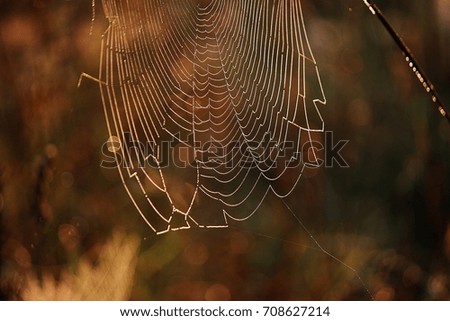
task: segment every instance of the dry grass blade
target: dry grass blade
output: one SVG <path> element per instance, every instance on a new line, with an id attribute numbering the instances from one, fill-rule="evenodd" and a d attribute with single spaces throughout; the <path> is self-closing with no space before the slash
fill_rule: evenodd
<path id="1" fill-rule="evenodd" d="M 128 236 L 121 232 L 116 231 L 103 248 L 99 258 L 98 264 L 94 266 L 85 258 L 81 259 L 77 272 L 74 274 L 68 271 L 63 271 L 59 283 L 50 275 L 45 275 L 41 283 L 35 276 L 29 275 L 27 279 L 27 285 L 22 295 L 24 300 L 124 300 L 129 299 L 132 287 L 137 257 L 137 252 L 139 245 L 139 239 L 134 236 Z"/>

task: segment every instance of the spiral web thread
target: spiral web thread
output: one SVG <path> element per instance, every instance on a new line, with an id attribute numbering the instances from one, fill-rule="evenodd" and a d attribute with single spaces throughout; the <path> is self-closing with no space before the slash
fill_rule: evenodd
<path id="1" fill-rule="evenodd" d="M 108 152 L 113 154 L 124 186 L 139 213 L 151 229 L 157 234 L 194 226 L 207 228 L 226 227 L 229 220 L 241 221 L 250 217 L 259 207 L 269 191 L 282 198 L 291 194 L 306 166 L 318 166 L 318 160 L 312 147 L 314 135 L 325 130 L 319 108 L 326 102 L 316 62 L 311 50 L 305 28 L 300 0 L 219 0 L 215 1 L 187 0 L 103 0 L 102 5 L 110 25 L 103 36 L 99 81 L 109 134 Z"/>

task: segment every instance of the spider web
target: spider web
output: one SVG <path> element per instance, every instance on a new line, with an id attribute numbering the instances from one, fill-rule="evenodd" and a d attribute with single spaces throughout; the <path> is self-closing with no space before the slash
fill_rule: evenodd
<path id="1" fill-rule="evenodd" d="M 325 100 L 318 70 L 306 33 L 300 0 L 249 0 L 245 1 L 229 0 L 172 0 L 102 0 L 103 8 L 110 25 L 103 36 L 99 80 L 109 134 L 108 149 L 114 155 L 122 182 L 140 215 L 156 234 L 194 226 L 207 228 L 226 227 L 230 220 L 242 221 L 254 214 L 270 191 L 282 199 L 291 194 L 306 166 L 317 166 L 319 162 L 314 152 L 313 132 L 323 132 L 324 126 L 319 109 Z"/>

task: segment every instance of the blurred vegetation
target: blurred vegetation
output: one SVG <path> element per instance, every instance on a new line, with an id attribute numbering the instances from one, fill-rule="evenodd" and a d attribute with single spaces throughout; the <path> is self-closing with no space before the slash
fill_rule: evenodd
<path id="1" fill-rule="evenodd" d="M 222 230 L 190 230 L 154 237 L 141 220 L 124 191 L 116 172 L 100 168 L 100 148 L 108 136 L 96 82 L 86 81 L 77 89 L 78 77 L 83 71 L 95 76 L 98 70 L 101 35 L 107 26 L 98 1 L 96 20 L 91 24 L 91 0 L 30 0 L 12 1 L 0 0 L 0 136 L 1 292 L 2 299 L 77 299 L 89 297 L 67 290 L 72 283 L 81 292 L 86 290 L 82 282 L 94 282 L 102 276 L 118 280 L 110 289 L 99 287 L 93 299 L 181 300 L 188 299 L 246 299 L 289 300 L 322 299 L 448 300 L 450 283 L 450 127 L 439 115 L 404 62 L 403 57 L 382 27 L 360 1 L 303 0 L 307 29 L 320 70 L 328 102 L 323 112 L 327 130 L 333 130 L 336 139 L 349 139 L 343 152 L 350 168 L 327 168 L 305 174 L 294 194 L 286 200 L 317 241 L 344 264 L 321 251 L 278 199 L 270 195 L 255 217 Z M 450 0 L 415 1 L 376 1 L 410 46 L 446 102 L 450 105 Z M 141 241 L 139 251 L 133 255 L 137 245 L 136 234 Z M 112 233 L 119 227 L 122 232 L 119 237 Z"/>

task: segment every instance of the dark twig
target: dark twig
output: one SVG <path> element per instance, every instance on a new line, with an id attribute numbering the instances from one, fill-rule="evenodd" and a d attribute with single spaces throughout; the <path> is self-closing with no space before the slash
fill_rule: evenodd
<path id="1" fill-rule="evenodd" d="M 436 106 L 441 115 L 446 118 L 450 125 L 450 116 L 444 104 L 440 98 L 434 86 L 424 72 L 420 65 L 414 57 L 411 51 L 399 35 L 388 21 L 382 12 L 377 5 L 368 0 L 363 0 L 366 5 L 369 9 L 373 15 L 377 16 L 385 28 L 391 36 L 402 52 L 405 57 L 407 63 L 416 76 L 419 81 L 422 85 L 424 89 L 428 92 L 433 102 Z"/>

